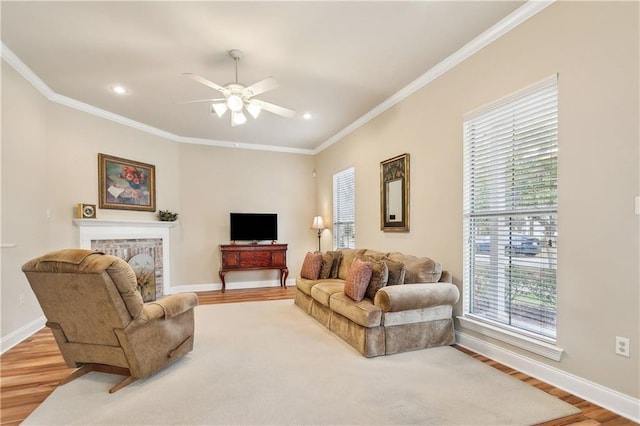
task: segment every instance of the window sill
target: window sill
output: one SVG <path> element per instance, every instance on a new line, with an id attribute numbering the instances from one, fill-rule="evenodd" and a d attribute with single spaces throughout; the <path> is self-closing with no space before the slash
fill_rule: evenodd
<path id="1" fill-rule="evenodd" d="M 503 328 L 462 316 L 457 317 L 462 327 L 483 335 L 509 344 L 555 361 L 560 361 L 564 350 L 558 347 L 553 344 L 519 334 Z"/>

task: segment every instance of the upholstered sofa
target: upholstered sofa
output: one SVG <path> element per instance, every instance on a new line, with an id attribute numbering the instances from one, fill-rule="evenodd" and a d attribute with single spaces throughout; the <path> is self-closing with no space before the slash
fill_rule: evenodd
<path id="1" fill-rule="evenodd" d="M 308 253 L 303 263 L 301 274 L 296 281 L 295 304 L 312 317 L 348 343 L 366 357 L 372 357 L 438 346 L 454 344 L 454 333 L 452 316 L 453 306 L 459 299 L 459 290 L 451 282 L 451 275 L 437 262 L 425 257 L 421 258 L 396 252 L 387 253 L 366 249 L 341 249 L 335 252 Z M 354 298 L 354 282 L 366 280 L 367 269 L 372 269 L 366 289 L 356 289 Z M 363 280 L 360 271 L 365 271 Z M 359 266 L 357 274 L 354 265 Z"/>

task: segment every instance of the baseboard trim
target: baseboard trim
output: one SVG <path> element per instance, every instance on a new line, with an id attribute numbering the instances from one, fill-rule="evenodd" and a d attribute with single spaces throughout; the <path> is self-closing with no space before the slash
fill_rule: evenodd
<path id="1" fill-rule="evenodd" d="M 5 336 L 0 339 L 0 345 L 1 349 L 0 354 L 3 354 L 10 349 L 35 333 L 44 327 L 46 323 L 46 319 L 43 315 L 20 328 L 12 332 Z"/>
<path id="2" fill-rule="evenodd" d="M 201 284 L 188 284 L 170 287 L 170 294 L 174 294 L 184 292 L 200 292 L 221 290 L 223 284 L 219 283 L 205 283 Z M 272 287 L 279 287 L 279 282 L 271 280 L 267 281 L 253 281 L 231 282 L 227 282 L 226 286 L 226 290 L 245 289 Z M 295 280 L 287 280 L 286 285 L 289 286 L 295 286 Z"/>
<path id="3" fill-rule="evenodd" d="M 577 376 L 534 360 L 504 348 L 477 338 L 456 330 L 456 344 L 488 357 L 494 360 L 552 385 L 593 403 L 619 415 L 623 416 L 636 422 L 640 422 L 640 400 Z"/>

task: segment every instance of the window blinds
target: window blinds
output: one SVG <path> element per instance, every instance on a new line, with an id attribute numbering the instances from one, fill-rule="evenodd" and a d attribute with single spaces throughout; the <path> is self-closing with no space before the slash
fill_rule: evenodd
<path id="1" fill-rule="evenodd" d="M 464 120 L 464 226 L 465 248 L 464 259 L 465 315 L 509 327 L 533 336 L 551 340 L 555 339 L 557 246 L 557 204 L 558 100 L 557 77 L 555 76 L 519 93 L 466 116 Z"/>
<path id="2" fill-rule="evenodd" d="M 352 167 L 333 175 L 333 236 L 334 248 L 355 248 L 355 169 Z"/>

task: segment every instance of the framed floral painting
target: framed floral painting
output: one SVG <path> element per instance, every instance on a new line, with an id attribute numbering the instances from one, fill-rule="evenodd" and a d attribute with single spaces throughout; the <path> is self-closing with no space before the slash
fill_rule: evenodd
<path id="1" fill-rule="evenodd" d="M 99 184 L 99 208 L 147 211 L 156 211 L 155 188 L 155 166 L 152 165 L 99 153 L 98 158 Z"/>

